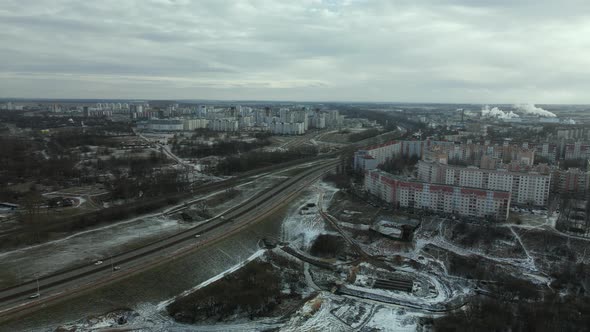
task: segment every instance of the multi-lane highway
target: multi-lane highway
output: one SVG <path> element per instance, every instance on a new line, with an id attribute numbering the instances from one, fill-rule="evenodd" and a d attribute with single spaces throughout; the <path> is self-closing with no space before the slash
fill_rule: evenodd
<path id="1" fill-rule="evenodd" d="M 206 223 L 135 249 L 110 257 L 104 257 L 102 264 L 81 266 L 40 277 L 38 281 L 40 297 L 30 298 L 30 296 L 37 293 L 37 279 L 15 286 L 0 290 L 0 316 L 34 308 L 40 305 L 73 295 L 86 289 L 99 286 L 150 268 L 163 263 L 172 258 L 189 253 L 196 249 L 240 231 L 241 229 L 273 212 L 302 190 L 340 163 L 338 156 L 343 152 L 334 152 L 306 160 L 316 163 L 312 168 L 301 173 L 233 208 L 223 215 L 210 220 Z M 211 187 L 226 186 L 245 181 L 246 177 L 250 177 L 261 170 L 256 170 L 238 178 L 210 185 Z M 351 148 L 361 145 L 365 142 L 351 143 Z M 293 161 L 292 165 L 299 164 L 303 161 Z M 277 167 L 269 167 L 268 170 L 273 170 Z M 334 157 L 337 159 L 322 159 Z"/>
<path id="2" fill-rule="evenodd" d="M 196 249 L 235 233 L 252 223 L 263 218 L 282 206 L 294 196 L 340 163 L 338 159 L 329 159 L 320 162 L 310 169 L 288 179 L 280 184 L 253 197 L 249 200 L 229 210 L 222 216 L 212 219 L 206 223 L 149 244 L 139 248 L 122 253 L 111 258 L 106 257 L 101 264 L 83 266 L 42 277 L 38 281 L 38 286 L 36 280 L 9 288 L 0 290 L 0 315 L 4 315 L 33 308 L 42 304 L 75 294 L 90 287 L 96 287 L 147 269 L 165 262 L 172 258 L 186 254 Z M 40 297 L 28 298 L 37 292 L 39 286 Z"/>

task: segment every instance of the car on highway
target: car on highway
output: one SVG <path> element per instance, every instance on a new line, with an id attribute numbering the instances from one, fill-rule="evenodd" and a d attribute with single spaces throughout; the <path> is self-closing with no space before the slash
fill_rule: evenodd
<path id="1" fill-rule="evenodd" d="M 27 298 L 32 299 L 40 297 L 40 293 L 36 293 L 31 295 Z"/>
<path id="2" fill-rule="evenodd" d="M 94 264 L 94 265 L 98 265 L 96 266 L 103 264 L 103 261 L 99 260 L 97 260 Z"/>
<path id="3" fill-rule="evenodd" d="M 193 237 L 198 238 L 202 235 L 198 234 L 197 234 Z"/>
<path id="4" fill-rule="evenodd" d="M 114 266 L 113 269 L 115 271 L 117 271 L 121 269 L 121 267 L 119 266 Z"/>

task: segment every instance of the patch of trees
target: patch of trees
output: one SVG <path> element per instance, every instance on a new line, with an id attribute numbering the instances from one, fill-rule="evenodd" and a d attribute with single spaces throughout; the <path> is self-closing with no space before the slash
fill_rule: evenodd
<path id="1" fill-rule="evenodd" d="M 119 157 L 114 156 L 108 159 L 97 159 L 95 166 L 97 170 L 102 171 L 110 170 L 116 173 L 116 169 L 124 168 L 128 170 L 131 177 L 142 177 L 148 175 L 154 170 L 152 169 L 168 163 L 168 159 L 162 154 L 152 150 L 147 158 L 137 157 L 126 155 Z"/>
<path id="2" fill-rule="evenodd" d="M 384 127 L 388 131 L 397 129 L 397 124 L 400 123 L 405 126 L 415 129 L 420 128 L 425 128 L 425 125 L 419 122 L 413 121 L 408 119 L 404 114 L 397 112 L 391 112 L 370 110 L 366 109 L 354 108 L 340 108 L 339 111 L 342 114 L 348 117 L 357 118 L 365 118 L 372 121 L 375 121 Z"/>
<path id="3" fill-rule="evenodd" d="M 239 140 L 235 140 L 221 141 L 211 145 L 200 143 L 191 143 L 191 141 L 185 141 L 173 145 L 172 151 L 182 157 L 189 158 L 200 158 L 210 156 L 219 156 L 243 153 L 272 144 L 269 139 L 264 139 L 262 140 L 258 140 L 254 142 L 246 142 Z"/>
<path id="4" fill-rule="evenodd" d="M 121 127 L 117 126 L 114 128 L 104 127 L 84 129 L 78 128 L 67 130 L 62 130 L 51 135 L 51 143 L 58 149 L 67 149 L 91 145 L 96 146 L 111 147 L 111 148 L 119 146 L 121 144 L 112 138 L 114 137 L 113 133 L 115 132 L 121 134 L 130 134 L 126 127 Z M 57 151 L 58 153 L 62 151 Z"/>
<path id="5" fill-rule="evenodd" d="M 471 162 L 466 160 L 462 160 L 457 158 L 452 158 L 447 161 L 449 165 L 466 167 L 474 164 L 473 161 L 475 160 L 471 160 Z"/>
<path id="6" fill-rule="evenodd" d="M 0 202 L 6 202 L 15 203 L 17 202 L 24 197 L 24 193 L 12 190 L 4 186 L 0 186 Z"/>
<path id="7" fill-rule="evenodd" d="M 512 233 L 507 228 L 503 228 L 488 224 L 489 223 L 479 224 L 471 224 L 464 222 L 457 221 L 452 228 L 451 240 L 452 240 L 462 246 L 469 247 L 476 247 L 482 244 L 488 248 L 494 241 L 512 241 L 514 238 Z"/>
<path id="8" fill-rule="evenodd" d="M 318 151 L 317 147 L 311 146 L 307 146 L 285 151 L 266 152 L 264 151 L 253 151 L 236 156 L 230 156 L 219 162 L 215 171 L 219 174 L 230 174 L 252 170 L 258 168 L 309 157 L 313 157 L 317 155 Z"/>
<path id="9" fill-rule="evenodd" d="M 538 302 L 526 302 L 510 303 L 488 298 L 480 298 L 470 303 L 464 311 L 455 311 L 444 317 L 435 319 L 433 324 L 436 331 L 453 331 L 457 332 L 468 331 L 534 331 L 538 332 L 569 331 L 589 331 L 590 313 L 590 298 L 569 296 L 561 297 L 554 295 L 550 295 Z"/>
<path id="10" fill-rule="evenodd" d="M 95 127 L 105 127 L 109 130 L 114 131 L 124 131 L 131 132 L 129 125 L 127 123 L 117 122 L 113 122 L 109 119 L 96 117 L 88 118 L 76 114 L 66 117 L 51 116 L 47 113 L 39 112 L 35 113 L 19 111 L 2 111 L 0 114 L 0 122 L 11 123 L 15 124 L 19 128 L 43 129 L 56 128 L 70 128 L 81 127 L 81 122 L 83 121 L 86 128 Z M 69 122 L 69 118 L 73 119 L 74 123 Z"/>
<path id="11" fill-rule="evenodd" d="M 323 179 L 324 181 L 329 182 L 335 185 L 337 188 L 342 189 L 346 189 L 350 188 L 350 182 L 351 178 L 350 175 L 344 174 L 338 174 L 330 173 L 326 175 L 325 175 Z"/>
<path id="12" fill-rule="evenodd" d="M 386 160 L 383 164 L 379 165 L 378 168 L 389 173 L 399 175 L 410 173 L 413 171 L 419 159 L 416 155 L 408 158 L 399 156 L 401 157 L 390 158 Z"/>
<path id="13" fill-rule="evenodd" d="M 536 154 L 535 153 L 534 159 L 534 163 L 535 165 L 542 164 L 549 164 L 551 165 L 555 163 L 553 160 L 551 160 L 548 158 L 547 157 Z"/>
<path id="14" fill-rule="evenodd" d="M 578 296 L 590 296 L 590 265 L 582 263 L 570 263 L 558 268 L 555 268 L 551 274 L 554 279 L 550 286 L 557 290 L 565 291 Z"/>
<path id="15" fill-rule="evenodd" d="M 265 262 L 255 262 L 247 265 L 236 273 L 228 275 L 209 286 L 176 300 L 167 307 L 167 311 L 175 320 L 187 323 L 193 323 L 208 320 L 215 320 L 220 321 L 238 314 L 246 315 L 250 318 L 267 315 L 276 307 L 280 300 L 281 278 L 278 270 L 274 268 L 272 264 Z"/>
<path id="16" fill-rule="evenodd" d="M 11 137 L 0 137 L 0 183 L 16 182 L 27 181 L 44 181 L 48 179 L 55 181 L 69 180 L 78 176 L 78 172 L 74 167 L 78 161 L 78 157 L 72 154 L 66 154 L 45 159 L 37 152 L 40 148 L 39 144 L 35 141 L 22 139 Z"/>
<path id="17" fill-rule="evenodd" d="M 346 244 L 342 238 L 338 236 L 329 234 L 320 234 L 314 241 L 310 249 L 310 253 L 315 256 L 322 257 L 328 257 L 333 258 L 338 256 L 345 250 Z"/>
<path id="18" fill-rule="evenodd" d="M 484 258 L 472 255 L 468 256 L 462 256 L 442 250 L 432 248 L 428 247 L 428 251 L 445 261 L 449 273 L 453 275 L 475 280 L 483 280 L 481 287 L 486 290 L 489 294 L 495 298 L 507 301 L 526 300 L 535 301 L 541 298 L 546 293 L 547 288 L 542 286 L 536 285 L 529 281 L 513 277 L 501 268 Z"/>
<path id="19" fill-rule="evenodd" d="M 559 162 L 559 167 L 562 169 L 575 168 L 579 168 L 584 171 L 586 171 L 587 165 L 588 164 L 586 159 L 574 159 L 570 160 L 563 160 Z M 537 156 L 534 157 L 537 158 Z"/>
<path id="20" fill-rule="evenodd" d="M 126 199 L 142 197 L 155 197 L 169 194 L 185 192 L 189 189 L 189 184 L 187 180 L 183 178 L 183 172 L 178 170 L 169 170 L 163 171 L 159 169 L 149 168 L 143 166 L 136 170 L 131 169 L 129 176 L 120 172 L 115 172 L 115 179 L 106 183 L 105 186 L 110 192 L 113 199 Z"/>
<path id="21" fill-rule="evenodd" d="M 350 134 L 348 138 L 349 142 L 356 142 L 360 141 L 377 136 L 381 133 L 381 131 L 377 129 L 369 129 L 358 133 Z"/>
<path id="22" fill-rule="evenodd" d="M 51 218 L 46 214 L 40 212 L 34 208 L 25 208 L 25 212 L 20 215 L 20 219 L 23 221 L 24 231 L 13 235 L 9 237 L 4 237 L 0 244 L 0 248 L 11 248 L 27 244 L 32 244 L 42 242 L 48 240 L 52 233 L 72 233 L 102 224 L 108 224 L 127 219 L 131 217 L 156 211 L 166 206 L 177 203 L 184 198 L 190 196 L 190 193 L 178 193 L 176 194 L 149 198 L 140 200 L 120 206 L 116 206 L 92 212 L 59 219 Z"/>

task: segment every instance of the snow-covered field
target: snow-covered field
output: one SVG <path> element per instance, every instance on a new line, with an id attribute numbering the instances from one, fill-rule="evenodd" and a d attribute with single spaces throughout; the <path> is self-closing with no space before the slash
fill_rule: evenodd
<path id="1" fill-rule="evenodd" d="M 184 224 L 164 216 L 153 216 L 144 218 L 138 218 L 126 223 L 120 223 L 76 234 L 62 239 L 12 251 L 1 253 L 0 258 L 4 275 L 10 273 L 20 282 L 34 279 L 36 274 L 42 275 L 57 271 L 74 265 L 88 263 L 98 259 L 107 259 L 111 254 L 115 254 L 136 243 L 140 243 L 156 239 L 190 227 L 190 224 Z"/>
<path id="2" fill-rule="evenodd" d="M 5 285 L 33 280 L 38 276 L 44 275 L 74 266 L 84 264 L 89 264 L 96 260 L 107 260 L 109 256 L 131 248 L 175 233 L 194 226 L 194 224 L 182 222 L 166 214 L 175 207 L 166 208 L 162 213 L 155 213 L 150 215 L 133 218 L 129 220 L 87 230 L 59 239 L 27 247 L 0 253 L 1 266 L 0 281 L 4 281 Z M 217 206 L 211 208 L 212 212 L 217 215 L 247 199 L 257 192 L 263 190 L 284 179 L 283 177 L 271 175 L 238 186 L 239 195 Z M 224 192 L 218 191 L 194 198 L 190 201 L 197 202 Z"/>
<path id="3" fill-rule="evenodd" d="M 251 321 L 243 319 L 214 325 L 195 326 L 177 323 L 165 313 L 165 306 L 174 299 L 165 299 L 158 303 L 142 303 L 133 307 L 131 313 L 108 314 L 103 317 L 95 317 L 90 321 L 86 319 L 68 325 L 80 329 L 117 328 L 116 316 L 126 315 L 127 323 L 123 325 L 126 329 L 180 331 L 261 331 L 272 329 L 283 331 L 411 331 L 422 330 L 421 318 L 441 316 L 446 308 L 459 308 L 475 293 L 476 281 L 451 274 L 446 259 L 432 254 L 427 248 L 438 248 L 439 252 L 466 257 L 476 257 L 490 264 L 496 264 L 508 273 L 540 285 L 548 285 L 552 281 L 539 263 L 540 251 L 534 244 L 536 232 L 549 232 L 554 236 L 568 238 L 554 230 L 555 217 L 539 214 L 524 218 L 521 224 L 506 224 L 496 225 L 501 238 L 486 242 L 486 247 L 475 241 L 471 247 L 453 236 L 454 221 L 436 217 L 425 219 L 415 233 L 414 243 L 403 244 L 384 238 L 368 241 L 368 237 L 359 237 L 357 243 L 368 253 L 382 256 L 384 264 L 391 268 L 377 267 L 368 262 L 347 265 L 337 261 L 342 270 L 328 271 L 305 263 L 304 271 L 307 294 L 313 290 L 317 291 L 317 295 L 309 300 L 297 311 L 286 317 L 268 318 Z M 301 208 L 312 202 L 326 211 L 338 189 L 329 184 L 319 181 L 303 193 L 291 205 L 282 223 L 279 240 L 302 252 L 308 250 L 316 237 L 321 234 L 339 234 L 332 230 L 314 209 L 312 213 L 300 214 Z M 396 277 L 403 277 L 413 281 L 413 290 L 408 292 L 372 288 L 372 280 L 392 274 L 393 270 Z M 241 268 L 245 263 L 259 257 L 263 251 L 257 251 L 244 262 L 240 262 L 220 273 L 186 290 L 181 295 L 206 286 L 228 274 Z M 348 280 L 348 274 L 353 268 L 356 272 L 353 281 L 345 281 L 345 287 L 353 291 L 347 295 L 339 295 L 322 288 L 326 285 L 325 280 Z M 240 196 L 215 208 L 222 209 L 232 205 L 234 201 L 272 184 L 271 178 L 257 180 L 256 190 L 251 186 L 245 186 Z M 355 227 L 345 227 L 345 232 L 354 237 Z M 276 249 L 277 254 L 288 256 L 286 252 Z M 577 245 L 582 240 L 570 240 Z M 343 227 L 355 224 L 342 223 Z"/>
<path id="4" fill-rule="evenodd" d="M 385 305 L 367 300 L 359 300 L 337 295 L 327 292 L 323 292 L 315 298 L 307 302 L 280 330 L 286 332 L 311 331 L 325 331 L 330 332 L 371 330 L 404 332 L 416 331 L 418 318 L 426 314 L 392 305 Z"/>

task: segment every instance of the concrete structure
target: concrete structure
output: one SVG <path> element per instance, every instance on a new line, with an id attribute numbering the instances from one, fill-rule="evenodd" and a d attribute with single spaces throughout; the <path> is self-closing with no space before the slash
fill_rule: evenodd
<path id="1" fill-rule="evenodd" d="M 510 192 L 497 190 L 486 190 L 448 185 L 438 185 L 421 182 L 406 180 L 400 178 L 379 170 L 371 170 L 366 173 L 364 186 L 366 191 L 397 207 L 421 209 L 441 213 L 446 213 L 472 217 L 490 218 L 498 220 L 506 220 L 508 216 L 511 198 Z"/>

